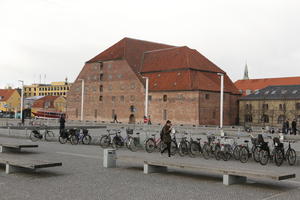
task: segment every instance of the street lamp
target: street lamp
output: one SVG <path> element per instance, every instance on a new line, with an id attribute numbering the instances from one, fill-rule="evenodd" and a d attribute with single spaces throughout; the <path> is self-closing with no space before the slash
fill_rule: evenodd
<path id="1" fill-rule="evenodd" d="M 224 74 L 222 73 L 218 73 L 218 75 L 219 75 L 221 79 L 220 92 L 220 130 L 221 136 L 224 136 L 223 127 L 223 103 L 224 87 Z"/>
<path id="2" fill-rule="evenodd" d="M 142 78 L 146 80 L 145 91 L 145 109 L 144 114 L 145 112 L 145 116 L 149 121 L 148 116 L 148 97 L 149 83 L 149 78 L 147 77 L 142 76 Z"/>
<path id="3" fill-rule="evenodd" d="M 18 81 L 22 83 L 21 94 L 21 106 L 20 117 L 23 124 L 23 95 L 24 91 L 23 93 L 24 87 L 24 81 L 22 80 L 20 80 Z"/>
<path id="4" fill-rule="evenodd" d="M 77 79 L 82 81 L 82 85 L 81 100 L 81 121 L 83 121 L 83 112 L 84 98 L 84 79 Z"/>

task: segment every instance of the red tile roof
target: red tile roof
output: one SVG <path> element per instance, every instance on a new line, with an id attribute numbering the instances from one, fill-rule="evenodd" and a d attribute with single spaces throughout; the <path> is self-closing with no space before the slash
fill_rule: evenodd
<path id="1" fill-rule="evenodd" d="M 0 101 L 7 101 L 16 90 L 12 89 L 0 89 Z"/>
<path id="2" fill-rule="evenodd" d="M 44 108 L 45 104 L 45 102 L 50 102 L 50 106 L 47 108 L 54 108 L 54 101 L 60 96 L 46 96 L 44 97 L 43 97 L 37 100 L 33 103 L 32 107 L 37 108 Z"/>
<path id="3" fill-rule="evenodd" d="M 161 49 L 173 47 L 169 45 L 141 40 L 134 39 L 128 38 L 124 38 L 117 43 L 112 46 L 96 56 L 87 62 L 92 62 L 109 60 L 120 59 L 126 59 L 129 64 L 135 72 L 139 72 L 141 65 L 142 59 L 144 52 L 157 49 Z"/>
<path id="4" fill-rule="evenodd" d="M 205 71 L 224 73 L 224 71 L 222 70 L 197 51 L 184 46 L 185 47 L 176 47 L 164 49 L 145 52 L 141 72 L 163 71 L 172 69 L 172 70 L 176 69 L 189 68 Z"/>
<path id="5" fill-rule="evenodd" d="M 88 61 L 89 62 L 93 62 L 120 59 L 125 59 L 129 64 L 140 80 L 144 82 L 139 73 L 141 73 L 145 76 L 149 77 L 150 83 L 149 89 L 154 91 L 165 90 L 203 90 L 220 91 L 220 81 L 217 73 L 226 73 L 197 51 L 189 48 L 185 46 L 181 47 L 177 47 L 169 45 L 133 39 L 125 38 L 120 41 Z M 226 74 L 225 76 L 225 92 L 230 92 L 234 94 L 240 94 Z M 179 72 L 182 75 L 178 75 Z"/>
<path id="6" fill-rule="evenodd" d="M 250 90 L 253 91 L 258 90 L 264 88 L 268 86 L 281 85 L 300 85 L 300 77 L 284 77 L 282 78 L 270 78 L 258 79 L 240 80 L 236 81 L 234 84 L 238 90 L 243 90 L 243 96 L 247 95 L 245 94 L 246 90 Z"/>

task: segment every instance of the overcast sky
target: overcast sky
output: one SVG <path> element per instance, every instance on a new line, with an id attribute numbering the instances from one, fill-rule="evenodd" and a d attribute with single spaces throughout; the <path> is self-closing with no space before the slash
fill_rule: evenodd
<path id="1" fill-rule="evenodd" d="M 250 78 L 300 76 L 300 0 L 183 0 L 179 1 L 173 0 L 122 0 L 118 1 L 112 0 L 0 0 L 0 89 L 10 84 L 14 87 L 20 86 L 19 80 L 24 80 L 26 85 L 40 81 L 40 75 L 43 82 L 61 81 L 68 77 L 69 81 L 75 81 L 85 62 L 123 38 L 128 37 L 179 46 L 185 45 L 197 50 L 228 73 L 233 81 L 237 80 L 242 78 L 246 60 L 248 64 Z"/>

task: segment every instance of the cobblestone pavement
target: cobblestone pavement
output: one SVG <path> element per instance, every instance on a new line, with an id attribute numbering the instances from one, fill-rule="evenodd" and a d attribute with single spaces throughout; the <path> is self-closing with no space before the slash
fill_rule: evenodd
<path id="1" fill-rule="evenodd" d="M 23 199 L 28 199 L 32 200 L 39 199 L 55 199 L 78 200 L 85 199 L 122 200 L 126 199 L 133 200 L 147 200 L 168 199 L 173 200 L 186 199 L 190 200 L 195 199 L 210 199 L 214 200 L 225 199 L 252 199 L 258 199 L 262 200 L 273 199 L 297 200 L 300 196 L 300 166 L 288 166 L 276 167 L 273 162 L 266 166 L 260 166 L 259 164 L 252 162 L 245 164 L 235 161 L 217 161 L 213 159 L 207 160 L 200 158 L 192 158 L 186 157 L 182 158 L 177 156 L 170 158 L 182 162 L 202 163 L 231 168 L 264 169 L 281 172 L 280 171 L 296 173 L 297 178 L 286 181 L 273 181 L 260 179 L 258 180 L 251 179 L 245 184 L 226 186 L 222 184 L 222 177 L 219 175 L 209 174 L 193 171 L 181 169 L 172 169 L 167 173 L 155 173 L 147 175 L 143 174 L 142 166 L 138 164 L 122 162 L 118 162 L 118 168 L 110 169 L 103 168 L 102 163 L 103 150 L 99 146 L 72 145 L 68 144 L 62 145 L 56 142 L 38 142 L 40 148 L 34 149 L 25 149 L 22 155 L 31 159 L 38 159 L 63 162 L 63 166 L 53 168 L 43 169 L 35 173 L 23 173 L 5 174 L 3 165 L 0 170 L 0 200 Z M 164 154 L 162 158 L 158 153 L 147 154 L 143 151 L 139 151 L 134 153 L 126 150 L 118 150 L 117 155 L 134 155 L 149 158 L 169 159 Z M 30 143 L 30 140 L 0 137 L 0 143 Z"/>

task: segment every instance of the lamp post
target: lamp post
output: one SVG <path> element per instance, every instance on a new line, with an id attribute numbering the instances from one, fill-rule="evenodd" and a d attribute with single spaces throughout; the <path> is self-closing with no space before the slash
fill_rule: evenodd
<path id="1" fill-rule="evenodd" d="M 20 80 L 18 81 L 22 83 L 21 94 L 21 104 L 20 117 L 23 125 L 23 95 L 24 91 L 23 93 L 24 87 L 24 81 L 22 80 Z"/>
<path id="2" fill-rule="evenodd" d="M 219 75 L 221 79 L 220 90 L 220 130 L 221 136 L 224 136 L 223 127 L 223 103 L 224 87 L 224 74 L 222 73 L 218 73 L 218 75 Z"/>
<path id="3" fill-rule="evenodd" d="M 83 121 L 83 112 L 84 98 L 84 79 L 77 79 L 82 81 L 82 85 L 81 100 L 81 121 Z"/>
<path id="4" fill-rule="evenodd" d="M 145 116 L 149 121 L 148 116 L 148 97 L 149 83 L 149 78 L 147 77 L 143 77 L 142 75 L 142 78 L 146 80 L 145 91 L 145 109 L 144 114 L 145 112 Z"/>

